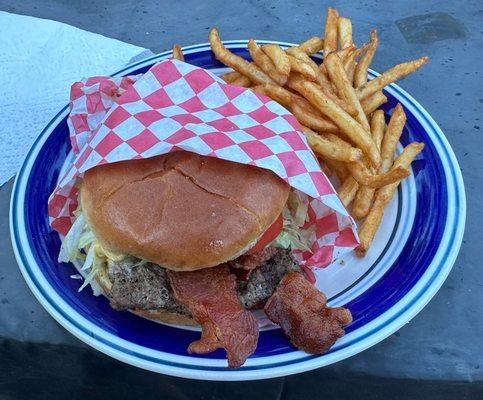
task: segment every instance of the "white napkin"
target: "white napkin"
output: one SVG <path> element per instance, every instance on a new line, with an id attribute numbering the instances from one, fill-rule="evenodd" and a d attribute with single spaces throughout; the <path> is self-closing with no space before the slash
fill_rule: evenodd
<path id="1" fill-rule="evenodd" d="M 33 141 L 56 113 L 68 103 L 70 84 L 85 77 L 110 74 L 120 69 L 138 55 L 149 56 L 150 52 L 142 48 L 73 27 L 59 22 L 0 12 L 0 155 L 0 186 L 17 172 L 25 155 Z"/>

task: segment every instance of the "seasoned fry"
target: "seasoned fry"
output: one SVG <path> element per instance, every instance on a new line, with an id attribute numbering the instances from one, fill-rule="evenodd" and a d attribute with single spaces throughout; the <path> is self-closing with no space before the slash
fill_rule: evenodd
<path id="1" fill-rule="evenodd" d="M 293 102 L 292 97 L 295 95 L 290 92 L 284 88 L 276 85 L 268 84 L 263 85 L 258 85 L 252 88 L 252 90 L 265 95 L 269 97 L 279 103 L 286 108 L 290 109 L 291 105 Z"/>
<path id="2" fill-rule="evenodd" d="M 337 97 L 336 88 L 333 83 L 329 79 L 329 74 L 327 73 L 327 69 L 323 63 L 319 66 L 325 68 L 319 68 L 319 72 L 317 75 L 317 79 L 316 81 L 320 86 L 326 95 L 333 101 L 334 101 L 351 115 L 355 115 L 356 110 L 347 108 L 349 107 L 342 100 Z"/>
<path id="3" fill-rule="evenodd" d="M 299 60 L 311 67 L 315 74 L 319 74 L 319 68 L 317 64 L 304 52 L 298 47 L 294 46 L 289 48 L 286 51 L 287 54 L 294 57 Z"/>
<path id="4" fill-rule="evenodd" d="M 242 76 L 239 72 L 235 71 L 231 72 L 230 72 L 220 75 L 220 78 L 226 82 L 226 83 L 230 83 L 239 78 Z"/>
<path id="5" fill-rule="evenodd" d="M 380 173 L 384 173 L 388 171 L 393 163 L 394 154 L 396 149 L 397 144 L 402 133 L 406 120 L 406 116 L 402 106 L 398 103 L 394 110 L 390 120 L 388 126 L 386 133 L 383 138 L 381 146 L 381 163 L 379 171 Z"/>
<path id="6" fill-rule="evenodd" d="M 309 80 L 314 81 L 316 80 L 316 74 L 313 69 L 309 65 L 302 61 L 290 55 L 288 55 L 292 71 L 295 71 L 299 73 Z"/>
<path id="7" fill-rule="evenodd" d="M 300 123 L 306 126 L 319 132 L 329 133 L 330 132 L 337 132 L 339 129 L 333 122 L 323 117 L 305 98 L 298 96 L 294 95 L 293 100 L 289 108 L 294 115 Z"/>
<path id="8" fill-rule="evenodd" d="M 288 76 L 288 74 L 284 75 L 279 72 L 269 56 L 267 56 L 253 39 L 250 39 L 248 43 L 248 48 L 250 55 L 255 63 L 264 72 L 278 84 L 282 86 L 285 84 Z"/>
<path id="9" fill-rule="evenodd" d="M 279 74 L 288 78 L 289 73 L 291 68 L 290 66 L 290 62 L 285 52 L 281 49 L 279 45 L 275 44 L 266 44 L 261 47 L 262 51 L 270 58 Z"/>
<path id="10" fill-rule="evenodd" d="M 249 87 L 253 84 L 252 83 L 248 77 L 242 75 L 233 81 L 232 80 L 231 84 L 236 85 L 242 87 Z"/>
<path id="11" fill-rule="evenodd" d="M 342 62 L 345 62 L 348 56 L 352 55 L 350 54 L 356 51 L 356 49 L 355 45 L 351 44 L 353 45 L 344 48 L 335 52 L 334 53 L 338 55 Z"/>
<path id="12" fill-rule="evenodd" d="M 365 130 L 370 131 L 370 126 L 366 116 L 358 99 L 356 93 L 347 76 L 342 63 L 339 57 L 336 53 L 332 53 L 327 55 L 324 61 L 326 65 L 330 78 L 337 88 L 339 94 L 345 102 L 351 105 L 357 112 L 355 118 L 362 126 Z"/>
<path id="13" fill-rule="evenodd" d="M 323 85 L 321 84 L 317 87 L 325 93 L 325 95 L 340 107 L 346 112 L 351 115 L 355 115 L 355 109 L 348 104 L 343 101 L 335 95 L 331 89 L 330 83 L 328 81 Z M 286 86 L 295 91 L 301 93 L 305 97 L 303 93 L 299 90 L 303 90 L 301 86 L 305 81 L 303 76 L 292 73 L 287 81 Z M 320 82 L 319 78 L 324 74 L 318 74 L 316 79 Z"/>
<path id="14" fill-rule="evenodd" d="M 381 150 L 381 146 L 384 135 L 385 128 L 385 124 L 384 111 L 382 110 L 378 110 L 373 113 L 371 120 L 371 131 L 372 137 L 375 143 L 379 150 Z"/>
<path id="15" fill-rule="evenodd" d="M 381 174 L 387 173 L 390 169 L 393 162 L 395 150 L 404 126 L 406 118 L 403 108 L 399 103 L 395 109 L 391 118 L 386 134 L 382 140 L 382 144 L 379 145 L 382 161 L 378 172 Z M 355 218 L 360 219 L 364 218 L 369 213 L 374 193 L 374 189 L 363 187 L 358 191 L 353 207 L 353 214 Z M 377 128 L 383 131 L 384 129 L 384 116 L 381 110 L 382 116 L 378 117 L 381 120 L 377 123 L 383 128 Z M 382 138 L 382 133 L 380 132 L 376 134 Z M 381 139 L 375 139 L 373 130 L 373 139 L 376 141 Z"/>
<path id="16" fill-rule="evenodd" d="M 354 199 L 352 207 L 352 215 L 355 219 L 360 220 L 366 217 L 369 212 L 372 205 L 375 192 L 376 189 L 364 186 L 360 186 L 358 190 Z"/>
<path id="17" fill-rule="evenodd" d="M 412 73 L 428 62 L 429 58 L 426 56 L 415 60 L 399 64 L 384 72 L 383 74 L 368 82 L 357 90 L 358 98 L 362 100 L 368 97 L 377 91 L 382 90 L 386 86 Z"/>
<path id="18" fill-rule="evenodd" d="M 366 115 L 369 115 L 379 108 L 381 105 L 387 102 L 387 98 L 383 93 L 382 91 L 378 91 L 366 98 L 361 101 L 361 105 Z"/>
<path id="19" fill-rule="evenodd" d="M 362 57 L 355 67 L 354 78 L 354 87 L 358 88 L 365 84 L 368 80 L 367 75 L 368 69 L 371 63 L 378 46 L 378 40 L 377 33 L 376 29 L 372 29 L 370 35 L 370 42 L 367 50 Z"/>
<path id="20" fill-rule="evenodd" d="M 338 36 L 337 32 L 338 28 L 337 26 L 338 22 L 338 16 L 339 18 L 338 12 L 334 9 L 329 7 L 327 11 L 327 15 L 325 28 L 324 35 L 324 57 L 331 52 L 337 50 L 338 40 L 337 36 Z"/>
<path id="21" fill-rule="evenodd" d="M 392 169 L 397 168 L 409 169 L 410 165 L 414 159 L 424 148 L 424 144 L 419 142 L 412 142 L 404 148 L 403 152 L 397 157 L 393 164 Z M 377 195 L 384 199 L 387 204 L 391 199 L 399 183 L 400 182 L 396 182 L 392 184 L 385 187 L 378 191 Z"/>
<path id="22" fill-rule="evenodd" d="M 186 60 L 184 58 L 184 56 L 182 50 L 180 46 L 174 43 L 172 51 L 173 53 L 173 59 L 176 59 L 182 61 Z"/>
<path id="23" fill-rule="evenodd" d="M 349 172 L 346 166 L 346 163 L 339 161 L 331 159 L 326 158 L 322 158 L 325 164 L 336 174 L 339 181 L 340 182 L 344 182 L 349 176 Z"/>
<path id="24" fill-rule="evenodd" d="M 372 174 L 362 162 L 357 161 L 348 163 L 348 168 L 355 180 L 361 185 L 366 186 L 372 188 L 380 188 L 384 186 L 388 185 L 409 176 L 409 171 L 401 167 L 394 167 L 385 173 L 377 174 Z"/>
<path id="25" fill-rule="evenodd" d="M 340 146 L 348 148 L 351 148 L 352 146 L 350 143 L 339 136 L 340 132 L 337 132 L 337 134 L 329 133 L 323 133 L 322 135 L 328 140 Z"/>
<path id="26" fill-rule="evenodd" d="M 275 83 L 271 78 L 262 71 L 259 67 L 232 53 L 224 46 L 220 39 L 216 28 L 212 28 L 209 34 L 209 39 L 211 48 L 215 56 L 219 61 L 239 72 L 243 75 L 248 77 L 252 81 L 258 84 L 271 83 Z"/>
<path id="27" fill-rule="evenodd" d="M 348 207 L 353 200 L 359 187 L 359 185 L 355 179 L 351 176 L 348 176 L 342 183 L 337 192 L 340 199 L 344 206 Z"/>
<path id="28" fill-rule="evenodd" d="M 377 191 L 374 203 L 366 219 L 362 225 L 359 231 L 360 244 L 356 252 L 358 256 L 364 256 L 369 248 L 381 222 L 385 206 L 389 203 L 395 192 L 400 181 L 398 181 Z M 401 154 L 395 161 L 393 167 L 409 168 L 410 164 L 418 154 L 424 149 L 424 143 L 413 142 L 407 146 Z"/>
<path id="29" fill-rule="evenodd" d="M 357 219 L 362 219 L 366 217 L 370 210 L 373 202 L 375 191 L 373 188 L 362 186 L 357 192 L 352 209 L 352 215 Z M 371 121 L 371 135 L 379 150 L 381 149 L 381 144 L 384 134 L 385 125 L 384 112 L 381 110 L 377 110 L 373 115 Z"/>
<path id="30" fill-rule="evenodd" d="M 352 24 L 350 19 L 342 17 L 338 17 L 338 32 L 340 47 L 343 49 L 349 47 L 353 45 L 352 32 Z"/>
<path id="31" fill-rule="evenodd" d="M 347 162 L 357 161 L 361 158 L 362 154 L 360 150 L 353 147 L 340 146 L 337 144 L 316 133 L 303 125 L 303 130 L 306 136 L 310 146 L 316 153 L 326 159 L 330 159 Z"/>
<path id="32" fill-rule="evenodd" d="M 323 49 L 323 44 L 324 42 L 322 38 L 315 36 L 314 36 L 303 42 L 299 45 L 299 48 L 303 51 L 309 56 L 318 52 Z"/>
<path id="33" fill-rule="evenodd" d="M 290 92 L 286 89 L 276 85 L 267 84 L 254 87 L 251 89 L 259 93 L 264 94 L 276 101 L 292 112 L 300 124 L 304 125 L 319 132 L 338 132 L 338 127 L 330 121 L 323 117 L 307 100 L 302 97 Z"/>
<path id="34" fill-rule="evenodd" d="M 378 167 L 380 163 L 380 155 L 375 144 L 372 139 L 369 133 L 355 120 L 341 108 L 325 95 L 325 93 L 314 83 L 305 81 L 299 85 L 297 90 L 311 103 L 319 110 L 330 118 L 369 158 L 374 167 Z"/>

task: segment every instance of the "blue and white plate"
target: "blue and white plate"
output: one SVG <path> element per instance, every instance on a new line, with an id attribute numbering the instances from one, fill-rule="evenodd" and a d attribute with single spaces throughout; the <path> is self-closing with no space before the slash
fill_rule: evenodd
<path id="1" fill-rule="evenodd" d="M 355 321 L 347 328 L 347 334 L 325 355 L 310 355 L 293 348 L 279 329 L 266 329 L 261 332 L 257 350 L 240 369 L 227 369 L 223 351 L 205 355 L 187 355 L 186 347 L 200 335 L 197 331 L 155 323 L 126 312 L 113 311 L 104 297 L 94 297 L 89 289 L 78 293 L 80 282 L 69 277 L 76 273 L 73 266 L 56 262 L 61 239 L 48 225 L 47 200 L 55 186 L 70 149 L 66 120 L 67 106 L 56 115 L 41 133 L 30 150 L 17 176 L 12 195 L 10 215 L 12 244 L 20 267 L 26 281 L 38 300 L 55 319 L 76 336 L 93 347 L 121 361 L 160 373 L 196 379 L 217 380 L 239 380 L 262 379 L 298 373 L 327 365 L 351 356 L 377 343 L 400 328 L 419 312 L 436 293 L 452 268 L 462 240 L 465 221 L 465 197 L 462 177 L 455 156 L 441 130 L 424 109 L 407 93 L 394 84 L 384 91 L 390 101 L 383 107 L 389 116 L 397 101 L 403 105 L 408 117 L 401 141 L 403 146 L 412 141 L 423 141 L 427 146 L 413 165 L 411 177 L 404 181 L 385 213 L 383 223 L 367 256 L 363 260 L 350 255 L 318 273 L 318 286 L 329 296 L 331 305 L 344 305 L 351 310 Z M 217 72 L 227 71 L 213 56 L 207 44 L 185 47 L 186 62 Z M 114 76 L 145 72 L 153 64 L 170 56 L 171 52 L 166 52 L 126 67 Z M 236 53 L 247 58 L 246 41 L 225 42 Z"/>

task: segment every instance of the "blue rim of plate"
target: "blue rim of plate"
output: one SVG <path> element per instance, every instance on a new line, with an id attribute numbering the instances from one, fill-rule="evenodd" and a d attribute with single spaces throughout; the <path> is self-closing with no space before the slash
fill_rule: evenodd
<path id="1" fill-rule="evenodd" d="M 261 332 L 259 348 L 242 368 L 235 370 L 227 369 L 222 351 L 205 356 L 188 356 L 182 351 L 199 333 L 153 323 L 126 313 L 116 313 L 115 321 L 108 319 L 110 309 L 106 300 L 97 298 L 95 306 L 85 296 L 94 297 L 86 291 L 71 297 L 78 286 L 69 276 L 69 265 L 54 263 L 60 241 L 48 226 L 46 200 L 57 180 L 61 162 L 67 155 L 69 147 L 65 123 L 67 107 L 63 108 L 50 122 L 33 144 L 17 176 L 12 193 L 10 209 L 10 229 L 13 248 L 22 273 L 30 288 L 39 301 L 54 318 L 73 334 L 93 347 L 117 359 L 136 366 L 169 375 L 208 380 L 246 380 L 263 379 L 303 372 L 339 361 L 357 353 L 377 343 L 400 328 L 419 312 L 435 294 L 448 275 L 459 251 L 464 231 L 466 208 L 463 180 L 454 154 L 443 133 L 426 111 L 407 93 L 396 85 L 390 85 L 385 92 L 389 99 L 386 112 L 400 102 L 408 115 L 408 127 L 402 135 L 402 144 L 419 139 L 426 143 L 423 157 L 412 166 L 416 179 L 418 209 L 409 237 L 391 268 L 365 292 L 347 304 L 354 316 L 354 322 L 347 330 L 347 334 L 325 355 L 308 355 L 291 347 L 279 330 Z M 187 61 L 205 68 L 223 68 L 212 56 L 208 43 L 183 48 Z M 154 63 L 170 56 L 168 51 L 132 64 L 112 75 L 123 75 L 142 72 Z M 245 40 L 224 42 L 237 54 L 247 57 Z M 140 340 L 152 340 L 153 347 L 148 346 Z M 131 331 L 126 332 L 123 327 L 132 325 Z M 291 43 L 277 42 L 286 48 Z M 99 314 L 106 315 L 103 321 Z"/>

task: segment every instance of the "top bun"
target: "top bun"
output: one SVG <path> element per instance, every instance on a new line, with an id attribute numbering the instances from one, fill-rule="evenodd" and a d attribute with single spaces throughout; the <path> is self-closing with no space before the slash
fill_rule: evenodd
<path id="1" fill-rule="evenodd" d="M 271 171 L 246 165 L 181 151 L 144 159 L 125 161 L 101 165 L 86 171 L 81 187 L 81 203 L 87 220 L 100 243 L 107 251 L 139 257 L 176 271 L 189 271 L 215 266 L 235 258 L 248 250 L 280 214 L 288 198 L 289 186 Z"/>

